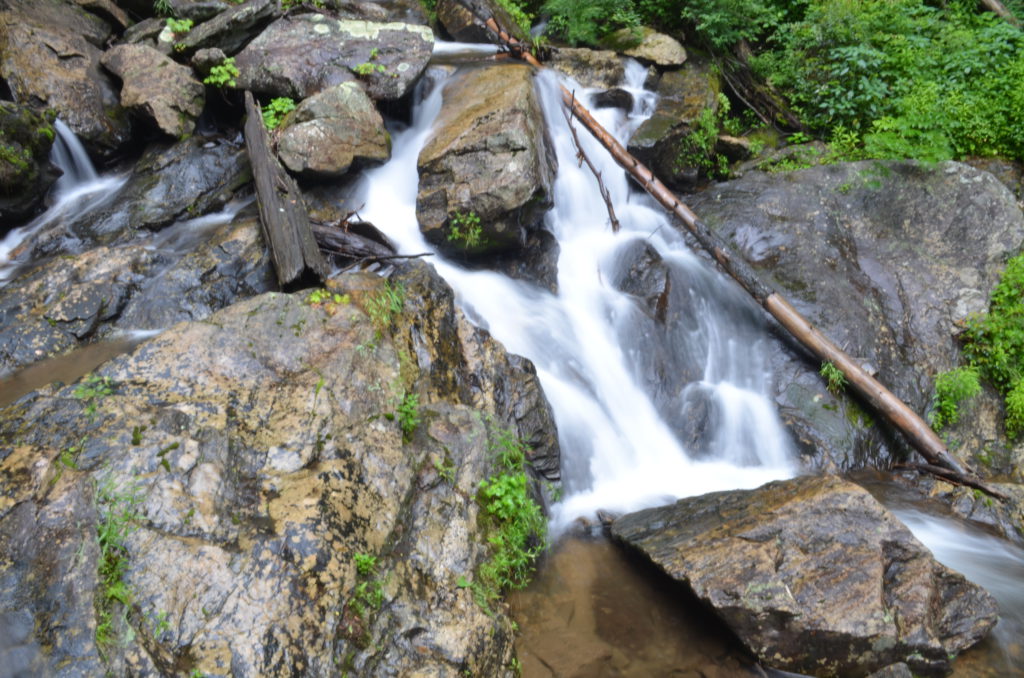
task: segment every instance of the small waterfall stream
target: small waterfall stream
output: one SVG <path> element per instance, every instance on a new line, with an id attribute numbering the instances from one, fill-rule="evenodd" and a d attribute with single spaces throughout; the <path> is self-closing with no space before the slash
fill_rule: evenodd
<path id="1" fill-rule="evenodd" d="M 533 360 L 559 427 L 565 498 L 553 508 L 553 530 L 558 533 L 577 517 L 593 516 L 597 510 L 627 511 L 709 491 L 754 486 L 793 474 L 789 440 L 767 395 L 769 380 L 762 355 L 766 342 L 761 322 L 732 286 L 691 253 L 657 206 L 629 185 L 626 175 L 586 132 L 579 135 L 588 155 L 601 171 L 623 228 L 614 234 L 594 177 L 576 163 L 576 151 L 563 114 L 556 73 L 538 75 L 538 88 L 559 163 L 552 207 L 544 224 L 559 241 L 558 294 L 490 271 L 470 271 L 437 255 L 431 261 L 453 288 L 470 318 L 487 329 L 510 350 Z M 703 367 L 703 377 L 688 386 L 678 401 L 686 403 L 699 396 L 714 413 L 713 455 L 696 460 L 663 417 L 663 407 L 636 365 L 653 332 L 660 331 L 631 298 L 611 285 L 629 262 L 622 257 L 639 242 L 653 248 L 678 279 L 690 281 L 688 293 L 697 312 L 679 349 Z M 393 156 L 388 164 L 365 173 L 360 214 L 386 232 L 406 254 L 433 250 L 420 235 L 415 212 L 417 181 L 416 160 L 441 106 L 443 85 L 440 81 L 414 112 L 412 126 L 393 131 Z M 641 89 L 645 69 L 633 63 L 624 85 L 638 103 L 629 115 L 608 108 L 596 111 L 603 125 L 625 139 L 653 109 L 652 94 Z M 582 88 L 573 86 L 582 100 L 588 96 Z"/>
<path id="2" fill-rule="evenodd" d="M 48 209 L 30 222 L 7 233 L 0 242 L 0 287 L 6 284 L 17 272 L 24 258 L 19 249 L 31 236 L 53 225 L 66 215 L 87 213 L 113 201 L 127 177 L 102 176 L 98 174 L 81 143 L 70 129 L 59 119 L 54 122 L 57 135 L 50 154 L 50 159 L 63 173 L 51 189 L 49 198 L 50 204 Z"/>

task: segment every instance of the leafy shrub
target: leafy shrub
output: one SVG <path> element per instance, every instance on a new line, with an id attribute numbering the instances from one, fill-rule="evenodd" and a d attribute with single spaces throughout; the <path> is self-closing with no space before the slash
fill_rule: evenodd
<path id="1" fill-rule="evenodd" d="M 606 35 L 624 27 L 638 27 L 641 22 L 640 17 L 629 0 L 547 0 L 543 6 L 543 12 L 550 14 L 548 30 L 574 45 L 585 44 L 593 45 Z"/>
<path id="2" fill-rule="evenodd" d="M 241 74 L 235 65 L 235 61 L 234 57 L 228 57 L 219 65 L 213 66 L 208 76 L 203 80 L 204 84 L 209 84 L 221 88 L 226 86 L 231 87 L 236 87 L 237 83 L 235 79 Z"/>
<path id="3" fill-rule="evenodd" d="M 266 127 L 271 130 L 276 129 L 287 114 L 296 108 L 295 101 L 288 97 L 278 97 L 271 100 L 267 106 L 262 109 L 262 116 Z"/>
<path id="4" fill-rule="evenodd" d="M 841 394 L 847 384 L 847 380 L 845 375 L 833 362 L 827 361 L 822 363 L 819 374 L 826 379 L 826 385 L 828 390 L 835 395 Z"/>
<path id="5" fill-rule="evenodd" d="M 490 447 L 497 455 L 500 471 L 481 483 L 477 499 L 483 510 L 485 520 L 489 523 L 488 541 L 492 549 L 491 557 L 478 569 L 478 584 L 474 588 L 478 601 L 485 609 L 507 589 L 522 588 L 529 583 L 535 561 L 545 546 L 546 532 L 546 521 L 540 507 L 530 495 L 528 479 L 525 468 L 526 460 L 526 446 L 509 431 L 503 430 L 498 432 Z"/>
<path id="6" fill-rule="evenodd" d="M 450 219 L 450 227 L 446 239 L 451 242 L 460 243 L 467 250 L 483 243 L 483 234 L 481 222 L 479 216 L 473 211 L 466 213 L 456 211 Z"/>
<path id="7" fill-rule="evenodd" d="M 966 324 L 964 355 L 1005 397 L 1007 414 L 1006 423 L 1007 434 L 1013 437 L 1024 431 L 1024 360 L 1024 255 L 1019 255 L 1010 260 L 999 282 L 993 291 L 990 309 L 987 314 L 969 318 Z"/>
<path id="8" fill-rule="evenodd" d="M 978 368 L 971 366 L 957 368 L 940 374 L 936 377 L 935 390 L 935 407 L 931 416 L 931 423 L 938 430 L 948 425 L 952 425 L 958 422 L 960 417 L 959 406 L 965 401 L 978 395 L 981 391 Z"/>

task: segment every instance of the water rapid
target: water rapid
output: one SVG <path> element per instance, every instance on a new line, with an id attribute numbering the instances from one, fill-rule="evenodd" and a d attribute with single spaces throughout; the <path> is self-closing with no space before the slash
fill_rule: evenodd
<path id="1" fill-rule="evenodd" d="M 790 442 L 768 397 L 770 379 L 764 357 L 767 341 L 762 321 L 736 289 L 689 251 L 660 208 L 630 185 L 626 175 L 585 130 L 578 132 L 586 153 L 602 174 L 622 227 L 614 234 L 594 177 L 576 162 L 576 150 L 563 112 L 557 73 L 540 73 L 536 84 L 559 163 L 553 205 L 544 222 L 559 243 L 557 293 L 492 272 L 468 270 L 437 255 L 430 260 L 454 290 L 468 316 L 493 334 L 508 350 L 532 359 L 558 424 L 565 498 L 553 508 L 553 529 L 557 532 L 577 517 L 594 515 L 597 510 L 626 511 L 715 490 L 749 487 L 792 475 Z M 361 217 L 375 224 L 397 243 L 402 254 L 433 251 L 420 234 L 415 211 L 418 178 L 415 162 L 442 104 L 443 82 L 437 82 L 415 109 L 411 126 L 393 129 L 393 157 L 388 163 L 365 174 L 361 190 Z M 645 315 L 635 298 L 617 289 L 612 281 L 621 279 L 636 247 L 652 247 L 675 280 L 687 283 L 683 293 L 693 314 L 664 329 Z M 638 102 L 628 116 L 613 108 L 594 112 L 605 127 L 623 141 L 653 109 L 653 95 L 641 88 L 645 69 L 633 63 L 623 84 Z M 700 374 L 679 393 L 662 394 L 657 380 L 645 376 L 643 365 L 654 343 L 686 355 L 666 358 L 668 370 L 681 361 L 701 365 Z M 683 416 L 696 404 L 708 412 L 707 450 L 689 450 L 668 420 Z M 586 104 L 590 93 L 573 83 L 567 83 Z M 672 341 L 659 340 L 656 333 L 668 333 Z"/>

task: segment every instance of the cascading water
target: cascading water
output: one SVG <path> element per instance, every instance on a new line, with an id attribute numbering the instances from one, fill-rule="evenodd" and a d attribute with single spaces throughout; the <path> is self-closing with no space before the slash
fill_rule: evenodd
<path id="1" fill-rule="evenodd" d="M 628 511 L 684 496 L 724 489 L 754 486 L 792 474 L 790 442 L 766 394 L 769 383 L 762 353 L 766 339 L 759 318 L 737 291 L 688 250 L 661 210 L 648 198 L 632 189 L 625 174 L 587 133 L 578 135 L 588 156 L 597 165 L 612 198 L 622 229 L 614 234 L 594 177 L 576 163 L 576 151 L 564 116 L 556 73 L 541 73 L 537 84 L 559 163 L 552 207 L 544 223 L 559 241 L 558 294 L 493 272 L 469 271 L 437 255 L 431 259 L 440 274 L 450 283 L 466 312 L 511 351 L 532 359 L 559 427 L 565 499 L 553 508 L 553 530 L 560 530 L 576 517 L 593 515 L 597 510 Z M 624 277 L 625 253 L 639 246 L 651 246 L 676 280 L 686 281 L 689 306 L 695 312 L 672 331 L 672 351 L 686 352 L 686 361 L 702 365 L 702 375 L 680 393 L 655 396 L 659 385 L 644 377 L 639 366 L 656 333 L 665 331 L 645 315 L 634 298 L 616 289 L 611 282 Z M 386 232 L 405 254 L 432 251 L 420 234 L 415 211 L 418 176 L 415 162 L 442 104 L 442 82 L 414 110 L 412 126 L 393 132 L 393 157 L 386 165 L 365 173 L 360 214 Z M 640 89 L 645 69 L 633 63 L 624 84 L 638 103 L 631 115 L 608 109 L 596 111 L 600 122 L 619 137 L 627 137 L 653 109 L 653 95 Z M 665 416 L 683 416 L 694 403 L 706 409 L 714 426 L 701 459 L 683 444 Z"/>
<path id="2" fill-rule="evenodd" d="M 42 214 L 26 225 L 11 230 L 0 242 L 0 286 L 5 285 L 13 276 L 21 263 L 19 253 L 20 246 L 33 235 L 54 224 L 66 215 L 86 213 L 96 209 L 109 202 L 116 196 L 118 190 L 126 181 L 124 177 L 99 176 L 81 143 L 70 129 L 59 118 L 54 124 L 57 134 L 50 155 L 50 161 L 63 172 L 50 192 L 51 206 Z"/>

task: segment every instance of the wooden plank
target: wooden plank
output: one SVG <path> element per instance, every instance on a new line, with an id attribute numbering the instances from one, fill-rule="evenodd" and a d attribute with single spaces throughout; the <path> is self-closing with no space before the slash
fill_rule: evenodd
<path id="1" fill-rule="evenodd" d="M 247 149 L 254 176 L 261 225 L 266 243 L 270 250 L 279 282 L 282 287 L 302 277 L 309 270 L 322 281 L 329 273 L 329 266 L 320 251 L 313 233 L 298 186 L 294 180 L 279 163 L 273 151 L 268 132 L 263 124 L 261 111 L 251 92 L 246 91 L 245 98 L 247 117 L 244 130 Z"/>

